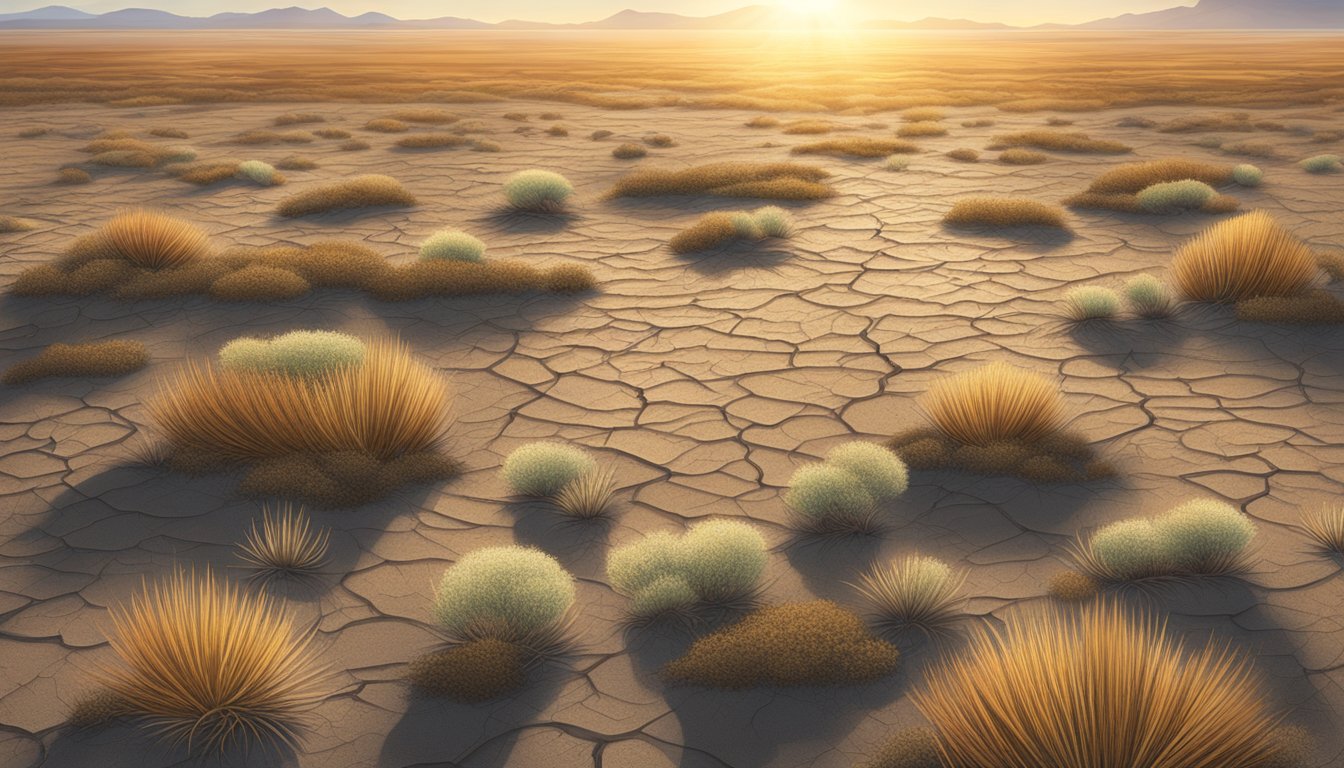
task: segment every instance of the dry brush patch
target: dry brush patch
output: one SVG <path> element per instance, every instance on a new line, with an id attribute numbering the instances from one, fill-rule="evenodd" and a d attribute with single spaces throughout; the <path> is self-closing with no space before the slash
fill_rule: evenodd
<path id="1" fill-rule="evenodd" d="M 428 695 L 469 703 L 493 700 L 514 692 L 524 686 L 526 654 L 519 646 L 497 639 L 484 638 L 426 654 L 412 661 L 408 670 L 408 678 L 415 689 Z"/>
<path id="2" fill-rule="evenodd" d="M 150 355 L 142 343 L 129 341 L 108 341 L 80 344 L 67 344 L 59 343 L 48 346 L 36 357 L 16 364 L 8 368 L 0 379 L 5 385 L 16 385 L 51 377 L 115 377 L 138 371 L 148 364 Z"/>
<path id="3" fill-rule="evenodd" d="M 394 144 L 398 147 L 406 149 L 430 149 L 453 148 L 469 145 L 471 141 L 457 134 L 438 132 L 409 135 L 400 139 Z"/>
<path id="4" fill-rule="evenodd" d="M 1013 148 L 1030 148 L 1061 152 L 1101 154 L 1123 154 L 1131 152 L 1133 148 L 1118 141 L 1093 139 L 1085 133 L 1042 130 L 1034 130 L 997 136 L 992 139 L 989 150 L 1003 150 Z"/>
<path id="5" fill-rule="evenodd" d="M 919 150 L 913 143 L 897 139 L 880 139 L 855 137 L 815 142 L 796 146 L 790 151 L 794 154 L 813 154 L 855 158 L 880 158 L 898 154 L 912 154 Z"/>
<path id="6" fill-rule="evenodd" d="M 288 219 L 328 212 L 378 207 L 414 207 L 419 201 L 395 179 L 386 175 L 369 174 L 312 188 L 286 198 L 277 206 L 277 212 Z"/>
<path id="7" fill-rule="evenodd" d="M 942 220 L 946 225 L 954 227 L 995 227 L 1008 228 L 1031 227 L 1046 227 L 1058 229 L 1069 229 L 1062 210 L 1057 207 L 1025 198 L 997 197 L 976 197 L 958 201 Z"/>
<path id="8" fill-rule="evenodd" d="M 1146 211 L 1139 201 L 1138 194 L 1153 185 L 1190 180 L 1201 182 L 1214 187 L 1226 186 L 1233 181 L 1233 168 L 1223 164 L 1173 158 L 1121 165 L 1102 174 L 1092 181 L 1087 190 L 1066 200 L 1064 204 L 1075 208 L 1111 210 L 1128 213 L 1142 213 Z M 1203 206 L 1206 211 L 1219 212 L 1227 207 L 1227 197 L 1212 199 Z"/>
<path id="9" fill-rule="evenodd" d="M 795 200 L 817 200 L 834 196 L 834 189 L 821 182 L 832 174 L 816 166 L 791 163 L 721 162 L 679 170 L 646 169 L 634 172 L 619 180 L 608 194 L 609 198 L 632 198 L 703 195 L 726 197 Z"/>

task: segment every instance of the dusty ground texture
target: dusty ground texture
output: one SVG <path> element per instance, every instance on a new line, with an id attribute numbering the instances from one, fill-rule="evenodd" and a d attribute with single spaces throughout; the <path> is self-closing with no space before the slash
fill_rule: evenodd
<path id="1" fill-rule="evenodd" d="M 599 197 L 625 169 L 734 159 L 777 160 L 810 138 L 742 127 L 752 113 L 669 109 L 623 112 L 512 102 L 454 109 L 483 123 L 502 152 L 405 152 L 359 127 L 395 107 L 305 104 L 116 109 L 76 106 L 6 110 L 0 212 L 38 220 L 37 230 L 0 236 L 0 287 L 125 206 L 151 203 L 198 221 L 223 245 L 358 238 L 401 260 L 432 230 L 457 225 L 488 241 L 491 256 L 591 266 L 602 292 L 577 298 L 450 299 L 391 304 L 334 292 L 257 307 L 194 299 L 126 304 L 97 299 L 0 299 L 0 346 L 6 366 L 52 343 L 134 338 L 150 347 L 152 365 L 121 380 L 51 380 L 3 390 L 0 418 L 0 764 L 22 768 L 161 768 L 191 761 L 118 728 L 78 733 L 61 726 L 92 665 L 107 659 L 105 609 L 175 563 L 236 566 L 235 546 L 261 506 L 234 496 L 232 478 L 194 479 L 130 465 L 133 444 L 151 431 L 143 405 L 162 374 L 239 336 L 317 327 L 400 336 L 452 379 L 457 395 L 453 451 L 469 468 L 463 478 L 359 509 L 316 514 L 333 532 L 333 558 L 318 583 L 287 588 L 295 610 L 315 623 L 341 684 L 295 763 L 312 768 L 546 766 L 550 768 L 846 768 L 899 727 L 920 722 L 907 694 L 940 649 L 908 641 L 900 673 L 873 685 L 838 689 L 722 693 L 664 687 L 652 672 L 691 640 L 687 632 L 624 630 L 623 601 L 602 581 L 605 552 L 642 535 L 717 514 L 756 521 L 772 543 L 769 600 L 827 597 L 856 606 L 848 582 L 872 560 L 919 549 L 968 569 L 968 621 L 991 621 L 1042 601 L 1077 532 L 1126 516 L 1159 511 L 1197 494 L 1236 502 L 1260 523 L 1257 570 L 1245 580 L 1190 584 L 1135 598 L 1170 616 L 1173 630 L 1231 640 L 1255 655 L 1273 700 L 1321 738 L 1320 767 L 1344 760 L 1344 583 L 1337 563 L 1313 553 L 1298 523 L 1300 510 L 1337 500 L 1344 470 L 1344 336 L 1337 330 L 1239 324 L 1227 311 L 1188 307 L 1171 320 L 1070 328 L 1056 306 L 1068 288 L 1164 270 L 1174 246 L 1215 219 L 1071 212 L 1072 236 L 944 230 L 939 221 L 958 196 L 994 192 L 1059 202 L 1112 164 L 1170 156 L 1234 160 L 1182 136 L 1114 125 L 1128 115 L 1167 119 L 1192 112 L 1174 108 L 1080 114 L 1075 128 L 1135 145 L 1134 156 L 1055 155 L 1041 166 L 957 163 L 942 156 L 956 147 L 983 149 L 993 134 L 1042 126 L 1048 115 L 950 109 L 950 136 L 923 140 L 907 172 L 882 171 L 881 162 L 809 158 L 835 172 L 836 199 L 793 207 L 800 234 L 772 249 L 676 257 L 665 243 L 703 212 L 755 204 L 711 199 L 605 202 Z M 889 528 L 880 538 L 820 543 L 792 535 L 780 491 L 792 471 L 845 439 L 879 439 L 922 423 L 913 400 L 938 375 L 1001 359 L 1059 377 L 1078 429 L 1120 470 L 1121 480 L 1043 489 L 1015 480 L 916 472 L 911 491 L 887 511 Z M 431 582 L 465 551 L 515 541 L 550 551 L 579 577 L 580 646 L 573 657 L 542 669 L 517 699 L 467 706 L 415 699 L 402 679 L 407 661 L 441 641 L 430 621 Z M 76 150 L 103 129 L 183 128 L 203 159 L 313 157 L 321 168 L 288 173 L 289 186 L 263 189 L 239 181 L 200 190 L 155 172 L 97 170 L 90 186 L 54 185 L 58 167 L 87 159 Z M 587 445 L 616 470 L 622 487 L 610 524 L 567 524 L 545 505 L 511 503 L 495 472 L 505 454 L 526 441 L 556 437 Z M 1247 208 L 1266 208 L 1319 248 L 1344 242 L 1344 175 L 1309 176 L 1291 162 L 1330 149 L 1288 133 L 1226 136 L 1275 142 L 1285 158 L 1265 161 L 1266 186 L 1234 192 Z M 272 215 L 277 200 L 317 182 L 360 172 L 392 174 L 422 200 L 419 208 L 284 221 Z M 560 219 L 498 215 L 499 186 L 510 173 L 530 166 L 563 172 L 577 185 L 573 215 Z M 221 142 L 287 112 L 316 112 L 374 145 L 368 152 L 340 152 L 337 139 L 302 146 L 230 147 Z M 636 163 L 611 158 L 612 146 L 662 132 L 679 142 Z M 866 136 L 891 136 L 897 116 L 834 118 Z M 1256 116 L 1335 128 L 1341 115 L 1318 109 Z M 960 122 L 987 115 L 999 125 L 967 130 Z M 30 126 L 53 129 L 40 138 L 14 138 Z M 535 116 L 522 126 L 501 116 L 521 110 Z M 544 133 L 556 121 L 570 127 L 567 139 Z"/>

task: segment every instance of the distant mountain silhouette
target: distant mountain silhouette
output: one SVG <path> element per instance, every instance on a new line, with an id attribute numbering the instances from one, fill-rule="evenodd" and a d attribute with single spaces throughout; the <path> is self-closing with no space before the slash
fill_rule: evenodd
<path id="1" fill-rule="evenodd" d="M 454 17 L 404 21 L 376 11 L 349 17 L 328 8 L 306 9 L 298 7 L 279 8 L 253 13 L 221 13 L 208 17 L 191 17 L 160 10 L 130 8 L 98 15 L 63 6 L 50 6 L 19 13 L 0 14 L 0 29 L 393 29 L 488 29 L 521 30 L 571 29 L 612 30 L 703 30 L 764 29 L 792 24 L 797 20 L 771 6 L 751 5 L 729 12 L 701 18 L 674 13 L 625 10 L 598 21 L 564 24 L 512 20 L 495 24 Z M 1077 27 L 1099 29 L 1247 29 L 1344 28 L 1344 0 L 1201 0 L 1198 5 L 1098 20 Z M 930 18 L 912 22 L 873 20 L 864 24 L 868 28 L 922 30 L 1010 30 L 1009 25 L 962 20 Z M 1045 25 L 1051 28 L 1066 28 L 1059 25 Z"/>

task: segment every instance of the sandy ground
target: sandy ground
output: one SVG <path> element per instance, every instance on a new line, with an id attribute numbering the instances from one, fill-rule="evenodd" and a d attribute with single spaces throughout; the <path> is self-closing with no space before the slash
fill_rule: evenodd
<path id="1" fill-rule="evenodd" d="M 1215 219 L 1072 212 L 1073 236 L 1017 238 L 944 230 L 938 222 L 959 195 L 996 192 L 1058 202 L 1114 163 L 1173 156 L 1220 158 L 1188 137 L 1113 126 L 1126 114 L 1168 119 L 1191 111 L 1173 108 L 1081 114 L 1076 128 L 1135 145 L 1134 156 L 1058 155 L 1041 167 L 954 163 L 941 154 L 957 147 L 983 148 L 992 133 L 1043 125 L 1046 116 L 951 110 L 949 137 L 922 140 L 908 172 L 882 171 L 880 161 L 812 160 L 835 172 L 836 199 L 793 207 L 801 232 L 771 252 L 676 257 L 665 242 L 704 210 L 743 208 L 744 202 L 707 199 L 604 203 L 599 197 L 625 169 L 734 159 L 787 160 L 787 146 L 813 139 L 742 127 L 750 113 L 661 110 L 623 112 L 513 102 L 457 109 L 487 124 L 502 153 L 396 151 L 393 137 L 358 130 L 393 107 L 326 104 L 171 107 L 129 111 L 87 106 L 7 110 L 0 195 L 6 213 L 40 220 L 37 231 L 0 236 L 0 286 L 126 205 L 157 204 L 201 223 L 224 245 L 359 238 L 400 259 L 438 227 L 461 226 L 489 242 L 491 256 L 591 266 L 602 290 L 579 298 L 446 299 L 390 304 L 334 292 L 267 306 L 0 297 L 0 346 L 6 366 L 51 343 L 120 338 L 144 341 L 154 356 L 147 370 L 118 380 L 51 380 L 3 390 L 0 415 L 0 766 L 157 768 L 190 762 L 119 727 L 83 734 L 61 726 L 92 665 L 107 659 L 105 609 L 175 563 L 236 565 L 234 546 L 261 505 L 236 497 L 231 478 L 192 479 L 127 464 L 157 377 L 237 336 L 318 327 L 399 335 L 453 380 L 457 395 L 453 451 L 469 468 L 463 478 L 358 509 L 315 514 L 333 533 L 333 559 L 316 586 L 288 589 L 295 610 L 315 623 L 343 688 L 317 710 L 322 724 L 292 763 L 311 768 L 532 768 L 846 768 L 899 727 L 920 722 L 908 695 L 939 649 L 909 642 L 898 675 L 851 688 L 723 693 L 664 686 L 652 673 L 692 639 L 674 631 L 627 631 L 621 624 L 624 601 L 602 581 L 608 548 L 710 515 L 754 520 L 772 543 L 767 598 L 778 601 L 821 596 L 858 606 L 846 583 L 872 560 L 919 549 L 968 570 L 968 624 L 1045 602 L 1046 584 L 1078 531 L 1206 494 L 1236 502 L 1259 522 L 1258 567 L 1249 578 L 1173 587 L 1141 598 L 1193 639 L 1224 638 L 1255 654 L 1272 699 L 1321 738 L 1320 767 L 1344 761 L 1344 585 L 1338 564 L 1313 553 L 1297 523 L 1301 510 L 1337 500 L 1344 473 L 1344 339 L 1339 331 L 1242 324 L 1220 309 L 1184 308 L 1174 320 L 1075 329 L 1061 322 L 1056 303 L 1068 288 L 1164 270 L 1174 246 Z M 792 471 L 845 439 L 880 439 L 922 422 L 913 401 L 938 375 L 1001 359 L 1059 377 L 1078 430 L 1093 440 L 1122 478 L 1083 486 L 1038 487 L 1016 480 L 917 472 L 880 538 L 822 544 L 792 535 L 780 491 Z M 406 662 L 440 642 L 429 615 L 432 581 L 465 551 L 513 541 L 545 548 L 579 576 L 580 648 L 573 658 L 541 669 L 521 696 L 477 707 L 416 699 L 402 680 Z M 101 171 L 91 186 L 54 186 L 56 168 L 86 159 L 76 150 L 102 129 L 184 128 L 204 158 L 311 156 L 322 166 L 269 190 L 238 182 L 200 190 L 154 172 Z M 610 524 L 568 524 L 545 506 L 511 503 L 495 469 L 513 447 L 554 436 L 588 446 L 616 470 L 622 486 Z M 1267 185 L 1235 192 L 1247 208 L 1269 209 L 1316 247 L 1344 243 L 1344 176 L 1309 176 L 1291 161 L 1329 149 L 1288 134 L 1258 134 L 1285 147 L 1285 160 L 1265 161 Z M 363 171 L 395 175 L 423 201 L 417 209 L 283 221 L 272 214 L 276 201 L 316 182 Z M 532 166 L 564 172 L 579 189 L 573 216 L 563 221 L 498 216 L 499 185 L 512 172 Z M 338 152 L 336 140 L 295 147 L 230 147 L 221 142 L 287 111 L 317 112 L 375 145 L 369 152 Z M 613 143 L 666 132 L 680 143 L 635 164 L 610 158 Z M 546 136 L 544 111 L 562 112 L 571 137 Z M 863 135 L 891 135 L 861 126 L 884 117 L 837 117 Z M 31 125 L 56 131 L 38 139 L 13 138 Z M 995 128 L 959 128 L 980 115 L 998 119 Z M 503 113 L 531 112 L 526 134 Z M 587 138 L 597 128 L 616 132 L 605 142 Z"/>

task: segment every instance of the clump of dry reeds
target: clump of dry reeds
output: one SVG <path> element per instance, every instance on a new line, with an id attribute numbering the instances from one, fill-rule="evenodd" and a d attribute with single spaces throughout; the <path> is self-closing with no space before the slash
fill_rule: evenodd
<path id="1" fill-rule="evenodd" d="M 96 232 L 78 242 L 74 249 L 80 261 L 107 259 L 122 261 L 134 267 L 157 270 L 182 266 L 203 258 L 210 253 L 209 237 L 193 224 L 158 211 L 143 209 L 135 209 L 117 215 L 102 225 Z"/>
<path id="2" fill-rule="evenodd" d="M 919 401 L 929 418 L 941 432 L 966 445 L 983 446 L 1006 442 L 1033 442 L 1049 437 L 1060 430 L 1064 421 L 1064 410 L 1057 384 L 1042 376 L 999 361 L 937 381 Z"/>

